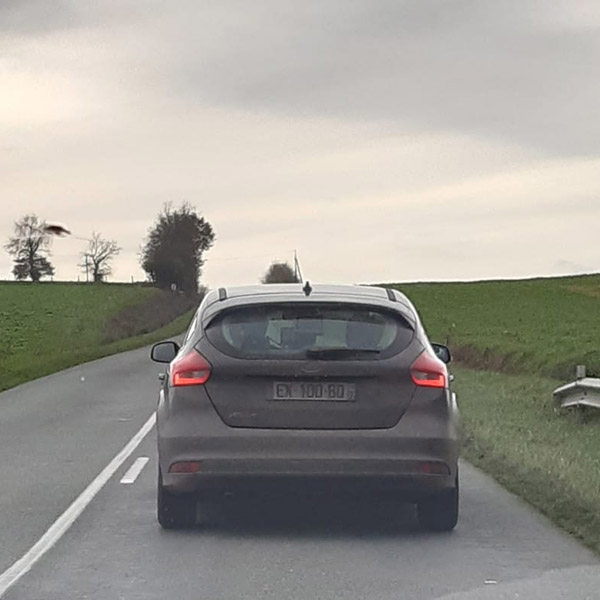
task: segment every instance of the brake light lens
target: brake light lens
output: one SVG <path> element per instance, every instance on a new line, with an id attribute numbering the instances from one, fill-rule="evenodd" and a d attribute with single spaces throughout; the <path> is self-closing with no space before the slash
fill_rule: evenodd
<path id="1" fill-rule="evenodd" d="M 180 358 L 175 359 L 171 364 L 170 370 L 171 374 L 171 382 L 172 386 L 176 387 L 198 385 L 202 385 L 207 382 L 211 374 L 211 365 L 199 352 L 193 350 Z"/>
<path id="2" fill-rule="evenodd" d="M 448 383 L 448 375 L 446 365 L 436 357 L 431 355 L 428 351 L 424 351 L 416 360 L 411 367 L 411 378 L 416 385 L 421 387 L 440 388 L 446 388 Z"/>
<path id="3" fill-rule="evenodd" d="M 433 475 L 450 475 L 450 469 L 445 463 L 436 461 L 431 461 L 427 462 L 420 463 L 418 471 L 422 474 Z"/>
<path id="4" fill-rule="evenodd" d="M 186 473 L 186 474 L 199 472 L 201 469 L 201 463 L 198 461 L 183 461 L 181 462 L 177 462 L 172 464 L 169 468 L 169 473 Z"/>

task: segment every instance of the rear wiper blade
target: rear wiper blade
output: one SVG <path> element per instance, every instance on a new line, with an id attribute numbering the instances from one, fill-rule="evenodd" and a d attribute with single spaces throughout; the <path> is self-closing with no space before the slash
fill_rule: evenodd
<path id="1" fill-rule="evenodd" d="M 347 347 L 331 347 L 327 348 L 315 348 L 306 350 L 306 356 L 310 358 L 343 358 L 364 355 L 379 355 L 381 351 L 374 349 L 346 348 Z"/>

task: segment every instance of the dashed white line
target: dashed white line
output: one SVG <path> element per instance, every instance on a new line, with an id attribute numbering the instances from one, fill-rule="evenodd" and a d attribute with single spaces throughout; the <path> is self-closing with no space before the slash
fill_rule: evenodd
<path id="1" fill-rule="evenodd" d="M 143 469 L 149 461 L 149 457 L 139 457 L 132 465 L 125 474 L 120 481 L 121 484 L 133 484 L 136 480 L 140 474 Z"/>
<path id="2" fill-rule="evenodd" d="M 35 544 L 19 559 L 10 567 L 0 575 L 0 598 L 2 598 L 9 588 L 28 572 L 38 560 L 46 554 L 69 529 L 75 521 L 109 480 L 135 450 L 145 437 L 152 429 L 155 423 L 156 417 L 154 412 L 149 419 L 127 444 L 112 460 L 78 497 L 57 519 Z"/>

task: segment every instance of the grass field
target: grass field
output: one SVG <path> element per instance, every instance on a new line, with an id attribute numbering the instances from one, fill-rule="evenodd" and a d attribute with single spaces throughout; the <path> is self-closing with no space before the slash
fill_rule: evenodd
<path id="1" fill-rule="evenodd" d="M 575 364 L 586 364 L 590 372 L 600 374 L 600 275 L 578 277 L 513 281 L 464 283 L 391 285 L 406 292 L 418 308 L 431 337 L 442 342 L 449 340 L 457 357 L 467 364 L 480 368 L 519 373 L 537 373 L 556 378 L 568 378 L 573 376 Z"/>
<path id="2" fill-rule="evenodd" d="M 591 374 L 600 374 L 600 275 L 525 281 L 394 285 L 414 300 L 432 340 L 449 341 L 459 363 L 453 366 L 463 425 L 463 456 L 490 473 L 506 487 L 529 501 L 565 529 L 600 553 L 600 415 L 593 412 L 561 411 L 553 404 L 552 391 L 561 383 L 574 378 L 575 364 L 585 364 Z"/>
<path id="3" fill-rule="evenodd" d="M 152 313 L 155 300 L 162 297 L 157 289 L 138 285 L 118 285 L 110 284 L 94 285 L 51 283 L 36 284 L 0 283 L 0 329 L 2 336 L 0 347 L 0 391 L 18 384 L 82 362 L 148 343 L 157 338 L 180 333 L 188 323 L 190 315 L 186 315 L 161 328 L 162 321 L 154 321 L 155 325 L 127 332 L 128 337 L 122 339 L 114 330 L 115 317 L 121 314 L 128 314 L 132 307 L 145 307 L 147 313 Z M 159 329 L 152 333 L 146 333 L 149 329 Z M 175 314 L 169 314 L 169 321 L 174 318 Z"/>

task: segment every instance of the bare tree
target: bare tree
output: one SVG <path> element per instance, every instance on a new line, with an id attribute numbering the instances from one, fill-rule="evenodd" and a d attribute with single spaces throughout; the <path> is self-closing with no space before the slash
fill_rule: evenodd
<path id="1" fill-rule="evenodd" d="M 17 280 L 24 280 L 28 278 L 37 283 L 43 276 L 54 276 L 54 268 L 47 258 L 50 254 L 51 237 L 45 228 L 45 223 L 33 214 L 28 214 L 14 224 L 14 236 L 10 238 L 5 247 L 7 251 L 14 259 L 13 274 Z"/>
<path id="2" fill-rule="evenodd" d="M 82 253 L 83 262 L 79 265 L 86 274 L 86 280 L 91 272 L 93 282 L 101 282 L 112 273 L 112 268 L 111 261 L 122 251 L 116 241 L 103 239 L 99 233 L 92 233 L 92 237 L 89 241 L 87 251 Z"/>
<path id="3" fill-rule="evenodd" d="M 267 271 L 261 280 L 262 284 L 287 283 L 298 283 L 299 281 L 293 268 L 286 262 L 280 262 L 274 261 L 269 267 Z"/>

